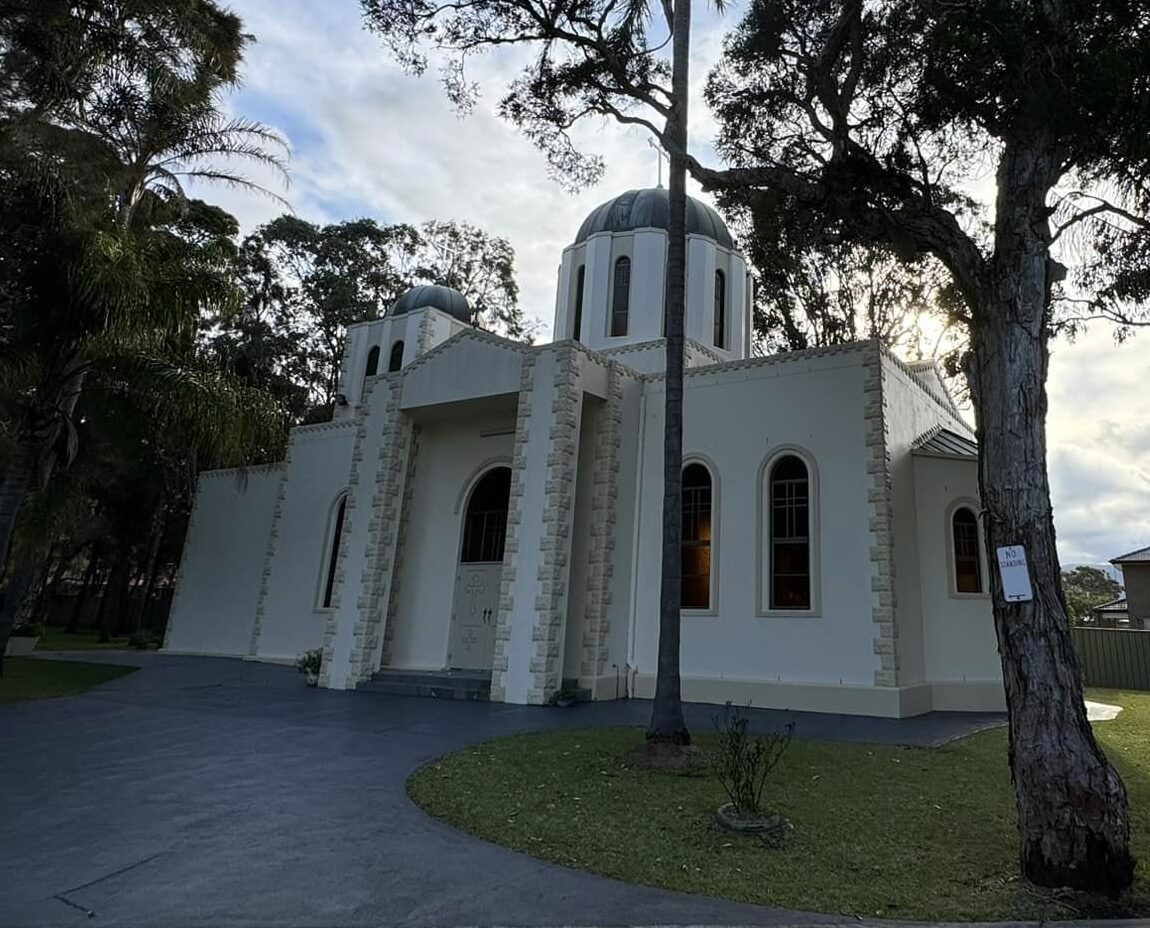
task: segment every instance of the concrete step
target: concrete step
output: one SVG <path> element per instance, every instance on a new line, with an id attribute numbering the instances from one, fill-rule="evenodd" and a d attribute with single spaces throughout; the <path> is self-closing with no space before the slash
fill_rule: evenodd
<path id="1" fill-rule="evenodd" d="M 433 671 L 427 672 L 395 670 L 384 670 L 376 673 L 371 680 L 362 682 L 357 686 L 357 690 L 400 696 L 434 698 L 454 700 L 488 700 L 490 690 L 490 675 L 471 671 Z"/>

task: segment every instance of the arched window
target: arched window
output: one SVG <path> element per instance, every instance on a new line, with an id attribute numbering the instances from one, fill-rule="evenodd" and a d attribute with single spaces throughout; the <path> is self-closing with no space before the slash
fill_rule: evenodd
<path id="1" fill-rule="evenodd" d="M 581 330 L 583 303 L 583 295 L 585 279 L 585 265 L 580 265 L 577 272 L 576 279 L 576 285 L 573 328 L 573 338 L 580 341 L 581 335 Z"/>
<path id="2" fill-rule="evenodd" d="M 511 470 L 507 467 L 496 467 L 486 473 L 475 486 L 468 501 L 464 525 L 462 550 L 460 560 L 464 563 L 482 563 L 503 561 L 510 496 Z"/>
<path id="3" fill-rule="evenodd" d="M 400 340 L 394 343 L 391 349 L 389 360 L 388 372 L 396 372 L 402 368 L 404 351 L 404 342 Z"/>
<path id="4" fill-rule="evenodd" d="M 627 336 L 628 332 L 630 286 L 631 278 L 631 262 L 629 257 L 619 257 L 615 263 L 614 271 L 610 332 L 611 337 Z"/>
<path id="5" fill-rule="evenodd" d="M 727 314 L 726 305 L 726 296 L 725 275 L 722 270 L 715 270 L 713 341 L 715 346 L 726 349 L 726 318 Z"/>
<path id="6" fill-rule="evenodd" d="M 683 469 L 681 498 L 682 504 L 682 559 L 681 608 L 703 610 L 711 608 L 712 551 L 713 521 L 712 515 L 713 488 L 711 475 L 707 467 L 699 463 L 690 463 Z"/>
<path id="7" fill-rule="evenodd" d="M 380 350 L 379 346 L 372 346 L 369 352 L 365 369 L 365 378 L 375 376 L 378 372 L 380 354 Z"/>
<path id="8" fill-rule="evenodd" d="M 953 513 L 952 526 L 955 590 L 959 593 L 983 593 L 979 548 L 977 516 L 970 508 L 960 507 Z"/>
<path id="9" fill-rule="evenodd" d="M 769 478 L 770 502 L 770 608 L 774 610 L 808 610 L 812 608 L 810 521 L 810 479 L 806 464 L 795 455 L 785 455 L 772 466 Z"/>
<path id="10" fill-rule="evenodd" d="M 326 566 L 324 572 L 324 581 L 321 608 L 330 608 L 332 603 L 338 554 L 344 523 L 347 497 L 345 492 L 339 499 L 329 535 L 330 543 L 326 552 Z"/>

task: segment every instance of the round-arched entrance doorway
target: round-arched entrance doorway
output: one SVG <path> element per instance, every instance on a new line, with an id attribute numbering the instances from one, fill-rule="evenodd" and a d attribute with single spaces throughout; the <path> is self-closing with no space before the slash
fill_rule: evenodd
<path id="1" fill-rule="evenodd" d="M 471 490 L 464 512 L 454 599 L 451 641 L 448 656 L 448 667 L 460 669 L 490 670 L 492 666 L 510 494 L 511 470 L 505 466 L 496 466 L 484 473 Z"/>

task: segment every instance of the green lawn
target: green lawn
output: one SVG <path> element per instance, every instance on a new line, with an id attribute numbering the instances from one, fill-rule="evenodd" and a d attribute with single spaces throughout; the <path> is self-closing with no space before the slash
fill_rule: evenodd
<path id="1" fill-rule="evenodd" d="M 26 658 L 5 658 L 3 675 L 0 679 L 0 704 L 25 700 L 75 695 L 132 672 L 137 668 L 124 666 Z"/>
<path id="2" fill-rule="evenodd" d="M 617 729 L 529 734 L 473 747 L 421 768 L 408 782 L 410 796 L 428 812 L 480 837 L 546 859 L 629 881 L 748 902 L 847 915 L 941 919 L 1072 918 L 1081 914 L 1150 913 L 1150 694 L 1098 690 L 1092 697 L 1127 707 L 1117 720 L 1099 724 L 1095 730 L 1124 775 L 1132 799 L 1132 843 L 1140 861 L 1134 895 L 1118 909 L 1079 897 L 1037 891 L 1017 879 L 1015 819 L 1003 728 L 985 732 L 938 749 L 924 749 L 795 741 L 774 775 L 771 804 L 795 825 L 784 848 L 771 850 L 753 839 L 733 836 L 712 825 L 712 814 L 725 797 L 713 779 L 674 777 L 629 769 L 622 758 L 643 737 L 639 730 Z M 714 736 L 699 731 L 696 741 L 706 748 Z"/>
<path id="3" fill-rule="evenodd" d="M 60 627 L 46 627 L 41 635 L 35 650 L 48 651 L 73 650 L 123 650 L 128 649 L 128 638 L 113 638 L 110 642 L 100 643 L 96 632 L 87 632 L 67 633 Z"/>

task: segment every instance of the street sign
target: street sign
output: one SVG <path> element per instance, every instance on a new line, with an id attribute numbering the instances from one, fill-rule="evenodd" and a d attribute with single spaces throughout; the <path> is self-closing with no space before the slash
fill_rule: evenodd
<path id="1" fill-rule="evenodd" d="M 1029 574 L 1025 548 L 1021 545 L 997 547 L 997 555 L 1004 599 L 1008 602 L 1019 602 L 1033 600 L 1033 592 Z"/>

